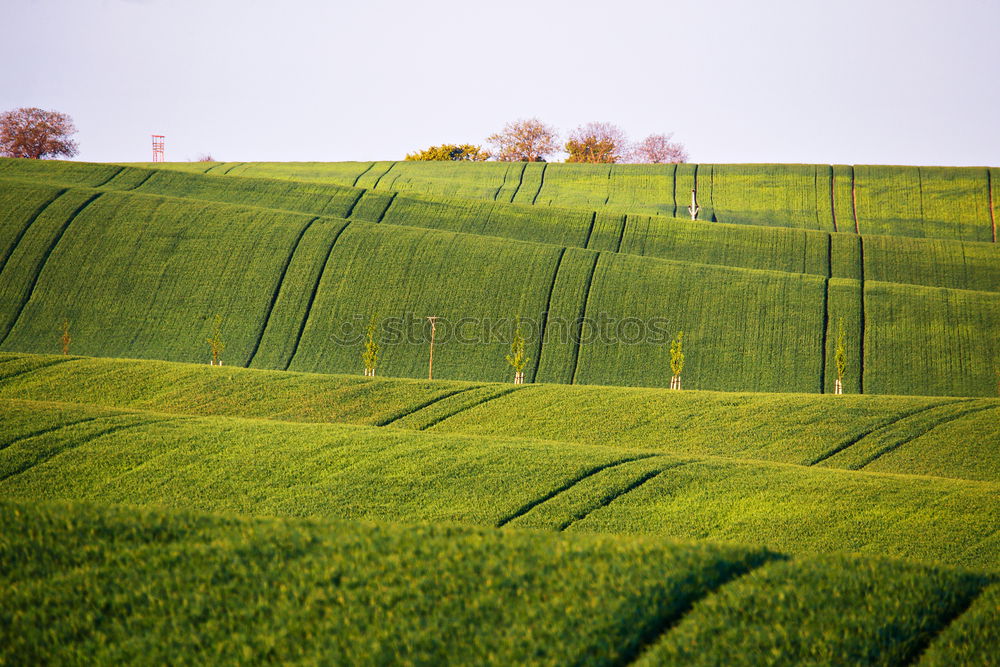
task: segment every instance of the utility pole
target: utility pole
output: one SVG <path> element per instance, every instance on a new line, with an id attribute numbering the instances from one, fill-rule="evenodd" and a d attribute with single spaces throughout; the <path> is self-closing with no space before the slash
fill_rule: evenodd
<path id="1" fill-rule="evenodd" d="M 696 220 L 700 208 L 697 203 L 696 198 L 696 190 L 692 189 L 691 193 L 692 197 L 691 200 L 691 205 L 687 208 L 691 216 L 691 220 Z"/>
<path id="2" fill-rule="evenodd" d="M 428 379 L 433 380 L 433 355 L 436 325 L 437 316 L 428 316 L 427 318 L 430 322 L 431 326 L 431 330 L 429 362 L 429 372 Z"/>

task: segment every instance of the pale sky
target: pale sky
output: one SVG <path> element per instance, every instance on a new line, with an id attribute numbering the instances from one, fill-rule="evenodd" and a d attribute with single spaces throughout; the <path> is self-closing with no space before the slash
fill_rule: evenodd
<path id="1" fill-rule="evenodd" d="M 589 120 L 616 122 L 634 139 L 668 131 L 688 147 L 692 161 L 955 165 L 1000 165 L 1000 0 L 688 0 L 638 1 L 454 0 L 0 0 L 6 28 L 0 49 L 0 110 L 32 105 L 70 113 L 79 127 L 80 159 L 95 161 L 149 161 L 151 133 L 166 134 L 167 160 L 184 161 L 206 153 L 227 161 L 400 159 L 408 152 L 437 143 L 481 143 L 508 120 L 536 117 L 566 133 Z"/>

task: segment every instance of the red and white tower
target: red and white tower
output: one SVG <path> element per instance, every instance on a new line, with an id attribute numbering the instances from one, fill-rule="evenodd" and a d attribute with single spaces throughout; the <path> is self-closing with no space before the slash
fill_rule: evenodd
<path id="1" fill-rule="evenodd" d="M 164 135 L 152 135 L 152 140 L 153 162 L 156 163 L 165 161 L 165 139 Z"/>

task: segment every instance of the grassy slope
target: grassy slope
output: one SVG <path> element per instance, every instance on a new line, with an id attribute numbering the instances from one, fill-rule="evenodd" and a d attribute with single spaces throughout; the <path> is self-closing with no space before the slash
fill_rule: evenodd
<path id="1" fill-rule="evenodd" d="M 830 467 L 858 467 L 885 472 L 923 474 L 986 481 L 1000 481 L 995 452 L 998 400 L 861 396 L 823 397 L 814 395 L 748 394 L 581 386 L 485 384 L 275 372 L 163 362 L 0 354 L 0 398 L 69 402 L 188 415 L 249 417 L 301 422 L 340 422 L 497 437 L 516 436 L 683 455 L 718 456 Z M 973 446 L 981 455 L 968 456 Z"/>
<path id="2" fill-rule="evenodd" d="M 332 661 L 359 664 L 394 662 L 504 664 L 621 663 L 639 656 L 658 662 L 678 649 L 704 660 L 781 650 L 789 661 L 851 657 L 890 661 L 913 656 L 921 646 L 942 647 L 971 661 L 984 660 L 997 649 L 992 613 L 984 606 L 986 578 L 961 571 L 868 559 L 782 557 L 745 548 L 663 543 L 653 540 L 529 534 L 452 527 L 394 526 L 336 521 L 286 521 L 61 504 L 27 505 L 1 502 L 0 557 L 17 565 L 2 572 L 0 656 L 18 662 L 72 661 L 82 655 L 101 662 L 164 661 Z M 734 644 L 723 644 L 699 628 L 722 624 Z M 830 607 L 830 593 L 867 604 Z"/>
<path id="3" fill-rule="evenodd" d="M 691 348 L 688 387 L 728 390 L 817 391 L 821 383 L 825 279 L 809 274 L 761 272 L 608 253 L 592 277 L 567 251 L 566 271 L 555 275 L 555 302 L 548 298 L 561 248 L 472 235 L 353 222 L 341 236 L 344 221 L 281 211 L 125 193 L 72 189 L 52 202 L 26 231 L 4 267 L 0 303 L 10 332 L 3 344 L 6 349 L 51 351 L 50 334 L 65 317 L 72 320 L 80 351 L 91 354 L 199 360 L 215 314 L 224 317 L 228 363 L 322 371 L 355 370 L 356 346 L 331 343 L 331 335 L 345 326 L 356 336 L 370 314 L 407 319 L 415 327 L 428 312 L 447 317 L 511 318 L 518 313 L 539 326 L 547 306 L 572 328 L 575 318 L 666 318 L 662 337 L 685 329 Z M 880 346 L 880 341 L 895 336 L 895 321 L 882 315 L 873 297 L 866 318 L 866 373 L 873 373 L 866 392 L 989 395 L 994 390 L 988 372 L 993 340 L 982 334 L 995 320 L 993 293 L 969 292 L 959 316 L 943 318 L 929 340 L 940 351 L 927 359 L 928 384 L 895 359 L 921 354 L 919 339 L 898 349 Z M 632 330 L 617 331 L 601 341 L 586 340 L 587 328 L 582 349 L 559 349 L 540 379 L 633 385 L 663 385 L 662 343 L 618 345 Z M 502 337 L 487 345 L 440 344 L 439 377 L 499 380 L 507 375 L 501 361 L 507 340 Z M 422 375 L 425 346 L 419 338 L 386 347 L 386 371 L 394 375 Z M 934 291 L 889 284 L 908 311 L 920 314 L 934 307 Z M 951 343 L 962 336 L 961 350 Z"/>
<path id="4" fill-rule="evenodd" d="M 983 591 L 984 579 L 963 573 L 935 571 L 893 563 L 838 557 L 823 557 L 804 562 L 797 561 L 771 562 L 721 589 L 719 593 L 703 600 L 638 661 L 640 665 L 676 664 L 695 665 L 743 664 L 748 656 L 784 664 L 912 664 L 937 640 L 936 634 L 964 611 Z M 984 620 L 970 614 L 967 621 L 978 635 L 957 647 L 991 644 Z M 970 664 L 987 658 L 971 649 L 963 656 Z M 926 659 L 931 665 L 938 647 Z"/>
<path id="5" fill-rule="evenodd" d="M 727 459 L 667 455 L 595 445 L 333 424 L 300 424 L 218 417 L 192 417 L 27 401 L 3 401 L 4 444 L 0 452 L 0 496 L 38 500 L 82 500 L 273 516 L 319 516 L 389 521 L 456 521 L 473 524 L 720 540 L 796 552 L 852 551 L 983 568 L 998 567 L 995 527 L 997 484 L 940 478 L 890 475 Z"/>
<path id="6" fill-rule="evenodd" d="M 223 203 L 237 203 L 319 215 L 350 216 L 355 219 L 449 230 L 604 250 L 703 263 L 810 273 L 856 278 L 857 255 L 854 248 L 842 243 L 839 234 L 828 251 L 829 231 L 798 230 L 778 227 L 720 224 L 638 215 L 627 216 L 606 214 L 597 219 L 591 210 L 549 206 L 513 205 L 501 199 L 494 202 L 440 196 L 384 194 L 343 186 L 253 178 L 236 178 L 171 171 L 127 168 L 103 184 L 103 188 L 174 196 Z M 916 239 L 870 235 L 865 260 L 867 272 L 871 279 L 989 291 L 1000 289 L 997 279 L 997 250 L 995 244 L 935 239 Z M 103 183 L 107 178 L 106 165 L 91 165 L 92 177 L 84 180 L 85 167 L 72 163 L 51 163 L 49 169 L 8 164 L 0 176 L 68 186 Z M 24 190 L 26 182 L 7 181 L 4 186 Z M 895 254 L 906 253 L 903 261 Z"/>
<path id="7" fill-rule="evenodd" d="M 527 166 L 516 201 L 633 213 L 685 216 L 692 187 L 697 187 L 701 211 L 698 219 L 745 224 L 767 224 L 808 229 L 835 230 L 850 231 L 854 228 L 853 188 L 856 197 L 858 225 L 863 233 L 935 237 L 974 241 L 991 241 L 986 168 L 973 168 L 792 165 L 600 165 L 552 164 Z M 496 201 L 501 192 L 507 192 L 508 165 L 501 163 L 486 164 L 400 162 L 379 164 L 368 181 L 356 177 L 369 163 L 250 163 L 233 170 L 230 174 L 361 186 L 379 189 Z"/>

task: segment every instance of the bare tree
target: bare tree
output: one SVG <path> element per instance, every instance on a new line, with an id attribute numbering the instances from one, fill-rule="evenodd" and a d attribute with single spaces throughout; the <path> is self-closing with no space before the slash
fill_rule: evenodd
<path id="1" fill-rule="evenodd" d="M 605 122 L 590 122 L 573 130 L 567 143 L 564 148 L 569 155 L 566 162 L 587 163 L 611 163 L 627 161 L 629 157 L 629 143 L 626 135 L 618 126 Z"/>
<path id="2" fill-rule="evenodd" d="M 216 161 L 214 157 L 209 153 L 199 154 L 199 156 L 197 159 L 198 162 L 212 162 Z"/>
<path id="3" fill-rule="evenodd" d="M 655 164 L 664 163 L 685 163 L 688 159 L 688 155 L 683 144 L 671 141 L 673 134 L 660 134 L 649 136 L 634 146 L 632 152 L 634 162 Z"/>
<path id="4" fill-rule="evenodd" d="M 69 137 L 77 131 L 70 116 L 56 111 L 48 111 L 37 108 L 21 108 L 0 113 L 0 156 L 19 158 L 38 159 L 60 157 L 74 157 L 78 152 L 78 144 Z"/>
<path id="5" fill-rule="evenodd" d="M 524 161 L 533 162 L 544 161 L 547 156 L 557 151 L 557 132 L 552 128 L 544 124 L 536 118 L 506 123 L 502 131 L 491 135 L 486 140 L 497 148 L 494 154 L 498 161 Z"/>

